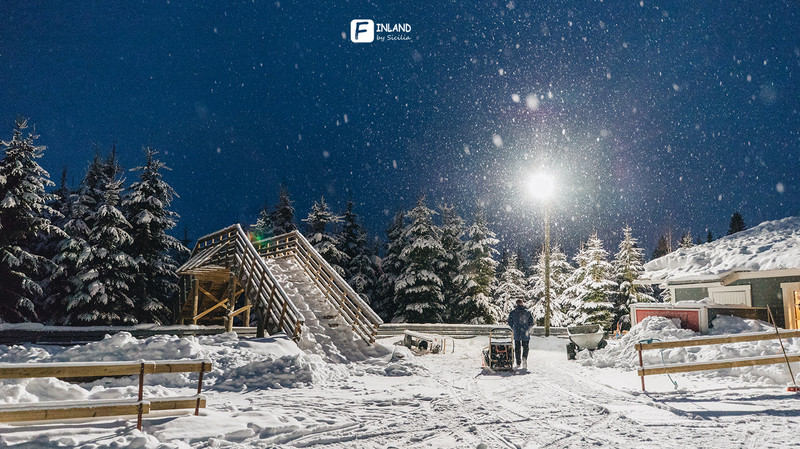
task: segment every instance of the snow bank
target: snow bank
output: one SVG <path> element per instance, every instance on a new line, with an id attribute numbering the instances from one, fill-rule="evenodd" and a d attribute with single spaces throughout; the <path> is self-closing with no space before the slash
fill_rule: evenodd
<path id="1" fill-rule="evenodd" d="M 610 341 L 607 347 L 590 354 L 589 351 L 581 351 L 577 358 L 582 365 L 603 368 L 615 367 L 630 370 L 638 368 L 638 353 L 635 349 L 635 344 L 642 340 L 665 341 L 697 337 L 701 335 L 690 330 L 680 329 L 672 319 L 661 317 L 648 317 L 632 328 L 630 332 L 618 341 Z M 765 340 L 754 342 L 730 343 L 726 344 L 643 351 L 644 366 L 660 366 L 666 364 L 688 363 L 773 355 L 783 355 L 778 340 Z M 721 377 L 734 377 L 751 384 L 776 385 L 784 385 L 791 381 L 785 364 L 769 365 L 706 371 L 691 374 L 710 378 Z M 748 332 L 770 331 L 774 329 L 767 323 L 727 316 L 719 316 L 712 322 L 713 328 L 712 334 L 721 335 Z M 800 337 L 783 341 L 788 355 L 800 354 Z M 800 363 L 793 363 L 792 368 L 797 375 L 796 380 L 800 382 Z"/>
<path id="2" fill-rule="evenodd" d="M 645 264 L 643 278 L 656 280 L 679 279 L 694 279 L 713 278 L 731 270 L 766 270 L 792 268 L 800 268 L 800 217 L 790 217 L 784 219 L 762 223 L 750 229 L 726 236 L 712 242 L 688 248 L 681 248 L 674 252 Z"/>
<path id="3" fill-rule="evenodd" d="M 0 363 L 21 363 L 193 359 L 212 359 L 212 371 L 204 375 L 204 389 L 232 391 L 279 388 L 294 388 L 333 382 L 346 382 L 350 376 L 362 376 L 366 374 L 386 376 L 409 376 L 427 371 L 405 347 L 392 348 L 377 344 L 371 351 L 381 357 L 363 358 L 357 362 L 339 364 L 326 361 L 321 355 L 304 353 L 291 339 L 280 333 L 263 339 L 239 340 L 235 333 L 196 337 L 180 337 L 165 335 L 136 339 L 128 332 L 121 332 L 99 341 L 72 347 L 21 345 L 8 347 L 0 346 Z M 136 397 L 138 390 L 138 378 L 133 377 L 103 379 L 77 385 L 50 378 L 24 379 L 7 379 L 0 381 L 0 403 L 14 403 L 61 400 L 86 400 Z M 174 373 L 170 374 L 153 374 L 145 376 L 145 397 L 163 397 L 187 394 L 176 389 L 196 389 L 198 373 Z"/>

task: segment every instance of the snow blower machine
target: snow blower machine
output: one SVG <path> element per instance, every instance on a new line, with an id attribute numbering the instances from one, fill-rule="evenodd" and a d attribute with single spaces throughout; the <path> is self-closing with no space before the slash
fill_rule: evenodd
<path id="1" fill-rule="evenodd" d="M 513 369 L 514 354 L 513 341 L 513 334 L 510 328 L 504 327 L 491 329 L 489 335 L 489 346 L 483 349 L 483 367 L 492 371 L 509 371 Z"/>

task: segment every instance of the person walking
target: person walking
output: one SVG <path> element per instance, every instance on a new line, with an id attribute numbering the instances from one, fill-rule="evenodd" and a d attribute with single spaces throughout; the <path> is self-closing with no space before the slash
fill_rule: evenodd
<path id="1" fill-rule="evenodd" d="M 508 317 L 508 324 L 511 328 L 513 332 L 514 343 L 515 361 L 517 367 L 521 367 L 527 370 L 527 359 L 529 351 L 530 329 L 533 326 L 534 322 L 531 312 L 523 305 L 523 300 L 519 299 L 516 302 L 516 306 L 510 313 Z"/>

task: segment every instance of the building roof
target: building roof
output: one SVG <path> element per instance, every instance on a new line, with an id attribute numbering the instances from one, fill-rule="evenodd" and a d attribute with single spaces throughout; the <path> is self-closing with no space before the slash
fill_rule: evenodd
<path id="1" fill-rule="evenodd" d="M 779 220 L 764 222 L 750 229 L 726 236 L 712 242 L 688 248 L 681 248 L 667 255 L 649 262 L 644 266 L 645 270 L 641 278 L 650 281 L 667 281 L 671 284 L 693 281 L 698 283 L 718 281 L 725 277 L 737 272 L 794 269 L 800 268 L 800 217 L 789 217 Z"/>

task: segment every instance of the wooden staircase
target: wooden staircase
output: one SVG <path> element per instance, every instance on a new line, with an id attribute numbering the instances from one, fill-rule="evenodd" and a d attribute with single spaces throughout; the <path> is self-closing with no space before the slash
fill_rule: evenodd
<path id="1" fill-rule="evenodd" d="M 313 310 L 316 317 L 325 321 L 329 327 L 348 325 L 356 335 L 369 344 L 374 342 L 382 320 L 321 256 L 298 231 L 267 239 L 251 242 L 240 226 L 236 224 L 199 239 L 189 260 L 179 268 L 185 300 L 181 309 L 180 324 L 223 324 L 231 331 L 235 320 L 240 320 L 242 326 L 249 326 L 251 307 L 258 317 L 258 335 L 282 331 L 298 340 L 303 330 L 304 318 L 269 269 L 265 259 L 293 258 L 302 269 L 303 275 L 322 293 L 320 310 Z"/>
<path id="2" fill-rule="evenodd" d="M 242 326 L 251 326 L 250 313 L 252 308 L 256 312 L 258 329 L 257 335 L 282 331 L 296 340 L 300 338 L 304 319 L 275 279 L 241 227 L 237 224 L 199 239 L 192 252 L 190 259 L 177 270 L 182 279 L 182 288 L 185 299 L 182 306 L 179 320 L 181 324 L 225 325 L 228 331 L 232 330 L 235 320 L 239 319 Z"/>

